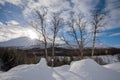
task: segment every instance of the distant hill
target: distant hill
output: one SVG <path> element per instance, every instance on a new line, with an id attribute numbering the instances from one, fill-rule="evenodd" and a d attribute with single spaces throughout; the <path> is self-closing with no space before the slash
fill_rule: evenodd
<path id="1" fill-rule="evenodd" d="M 7 41 L 1 42 L 0 43 L 0 47 L 11 47 L 24 48 L 22 49 L 29 48 L 44 48 L 44 44 L 42 43 L 43 42 L 37 39 L 31 39 L 27 37 L 18 37 L 20 38 L 15 38 Z M 64 44 L 56 44 L 56 46 L 62 47 L 66 48 L 68 46 Z M 49 43 L 48 42 L 47 47 L 51 47 L 51 43 Z"/>
<path id="2" fill-rule="evenodd" d="M 41 42 L 40 41 L 35 39 L 31 39 L 27 37 L 21 37 L 13 39 L 7 41 L 1 42 L 0 43 L 0 47 L 25 47 L 26 48 L 31 47 L 37 45 L 39 45 Z"/>

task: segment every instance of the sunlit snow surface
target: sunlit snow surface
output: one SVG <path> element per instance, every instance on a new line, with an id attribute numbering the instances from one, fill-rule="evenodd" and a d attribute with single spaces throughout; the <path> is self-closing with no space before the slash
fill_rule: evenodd
<path id="1" fill-rule="evenodd" d="M 12 69 L 7 72 L 0 72 L 0 80 L 120 80 L 120 71 L 119 73 L 120 69 L 120 63 L 114 64 L 114 66 L 110 67 L 109 66 L 109 65 L 104 66 L 104 67 L 99 65 L 94 61 L 90 59 L 86 59 L 79 61 L 72 62 L 70 66 L 68 65 L 66 65 L 59 67 L 52 68 L 47 66 L 46 63 L 45 59 L 41 59 L 41 60 L 38 64 L 26 65 L 21 65 L 16 67 Z M 117 70 L 116 68 L 117 65 Z M 114 70 L 112 69 L 115 68 Z"/>
<path id="2" fill-rule="evenodd" d="M 111 69 L 115 71 L 120 72 L 120 62 L 116 62 L 118 63 L 107 64 L 109 65 L 104 65 L 104 67 Z"/>

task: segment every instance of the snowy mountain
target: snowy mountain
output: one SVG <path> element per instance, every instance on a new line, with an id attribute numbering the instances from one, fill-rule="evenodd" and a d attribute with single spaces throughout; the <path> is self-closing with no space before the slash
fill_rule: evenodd
<path id="1" fill-rule="evenodd" d="M 39 48 L 44 48 L 44 44 L 42 43 L 43 42 L 37 39 L 31 39 L 27 37 L 18 37 L 20 38 L 15 38 L 7 41 L 1 42 L 0 43 L 0 47 L 12 47 L 23 48 L 21 49 L 26 48 L 36 48 L 41 47 Z M 66 45 L 64 44 L 56 44 L 57 47 L 66 47 Z M 47 45 L 47 47 L 51 47 L 51 43 L 49 42 Z"/>
<path id="2" fill-rule="evenodd" d="M 27 37 L 20 37 L 18 38 L 12 39 L 7 41 L 1 42 L 0 43 L 0 47 L 25 47 L 26 48 L 31 47 L 36 45 L 40 45 L 38 44 L 43 43 L 36 39 L 31 39 Z"/>

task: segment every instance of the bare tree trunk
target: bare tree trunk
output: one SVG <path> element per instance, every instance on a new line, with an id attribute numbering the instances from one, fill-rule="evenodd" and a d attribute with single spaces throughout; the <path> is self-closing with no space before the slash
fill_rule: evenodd
<path id="1" fill-rule="evenodd" d="M 82 54 L 84 54 L 83 49 L 83 42 L 81 40 L 81 48 L 80 49 L 81 53 L 81 57 L 82 59 L 84 55 Z"/>
<path id="2" fill-rule="evenodd" d="M 47 44 L 45 44 L 45 56 L 47 63 L 48 61 L 48 55 Z"/>
<path id="3" fill-rule="evenodd" d="M 93 22 L 92 20 L 93 30 L 94 28 L 93 33 L 93 37 L 92 50 L 91 56 L 93 57 L 95 52 L 94 49 L 95 51 L 95 45 L 96 41 L 97 33 L 100 33 L 100 28 L 104 27 L 105 24 L 107 24 L 103 21 L 105 17 L 106 13 L 101 12 L 97 9 L 95 9 L 95 12 L 94 10 L 92 17 L 93 15 Z"/>
<path id="4" fill-rule="evenodd" d="M 47 39 L 46 26 L 46 20 L 45 16 L 47 15 L 47 9 L 44 7 L 40 8 L 43 10 L 42 12 L 38 10 L 36 10 L 36 13 L 38 17 L 39 21 L 34 23 L 36 23 L 35 27 L 34 24 L 33 26 L 32 24 L 33 28 L 35 28 L 36 30 L 39 34 L 40 35 L 43 37 L 44 51 L 45 56 L 47 63 L 48 61 L 48 57 L 47 44 Z M 45 9 L 46 9 L 46 10 L 45 11 Z"/>
<path id="5" fill-rule="evenodd" d="M 71 15 L 69 20 L 68 21 L 68 25 L 71 29 L 71 31 L 69 31 L 70 35 L 71 36 L 72 36 L 78 47 L 78 50 L 77 50 L 79 54 L 78 54 L 80 59 L 82 59 L 84 55 L 84 47 L 86 40 L 84 37 L 88 34 L 84 34 L 86 33 L 85 26 L 86 28 L 86 22 L 84 21 L 83 23 L 83 17 L 81 15 L 80 13 L 77 17 L 79 18 L 75 18 L 75 20 L 73 15 Z M 71 47 L 70 43 L 66 40 L 64 36 L 62 37 L 64 38 L 63 41 L 65 41 L 66 44 L 70 45 L 70 47 Z M 77 28 L 76 29 L 76 27 L 77 27 Z M 81 36 L 78 36 L 79 35 Z"/>
<path id="6" fill-rule="evenodd" d="M 55 53 L 55 46 L 54 48 L 55 44 L 55 37 L 52 44 L 52 68 L 54 65 Z"/>
<path id="7" fill-rule="evenodd" d="M 76 26 L 74 26 L 75 24 L 74 20 L 75 21 L 73 18 L 73 16 L 71 16 L 71 20 L 69 26 L 71 27 L 72 31 L 73 32 L 71 32 L 73 37 L 77 43 L 77 44 L 79 48 L 78 53 L 79 51 L 79 57 L 81 60 L 81 55 L 80 57 L 81 53 L 80 45 L 76 31 L 74 27 Z"/>
<path id="8" fill-rule="evenodd" d="M 55 58 L 55 41 L 58 33 L 61 26 L 62 19 L 58 16 L 60 15 L 55 13 L 53 14 L 53 18 L 52 22 L 53 26 L 51 28 L 52 33 L 53 32 L 52 45 L 52 68 L 54 66 Z"/>
<path id="9" fill-rule="evenodd" d="M 80 39 L 82 40 L 80 41 L 80 51 L 81 51 L 81 58 L 83 58 L 83 54 L 85 53 L 83 52 L 83 47 L 85 47 L 83 46 L 83 42 L 85 42 L 83 41 L 83 32 L 84 30 L 81 29 L 81 27 L 79 26 L 79 31 L 80 31 Z M 80 24 L 79 24 L 80 25 Z"/>
<path id="10" fill-rule="evenodd" d="M 96 28 L 95 28 L 93 36 L 93 40 L 92 51 L 92 56 L 91 54 L 92 58 L 94 56 L 94 52 L 96 39 Z"/>

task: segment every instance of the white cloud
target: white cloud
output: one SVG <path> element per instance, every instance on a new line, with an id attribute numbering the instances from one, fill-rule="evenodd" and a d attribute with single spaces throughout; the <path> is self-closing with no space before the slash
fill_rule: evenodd
<path id="1" fill-rule="evenodd" d="M 79 12 L 80 11 L 86 15 L 89 15 L 91 10 L 95 8 L 94 7 L 98 4 L 99 0 L 72 0 L 72 1 L 74 4 L 73 10 L 76 12 Z"/>
<path id="2" fill-rule="evenodd" d="M 47 7 L 49 10 L 49 12 L 59 12 L 63 10 L 70 9 L 70 5 L 68 1 L 64 0 L 38 0 L 37 2 L 33 0 L 31 0 L 27 2 L 27 5 L 25 5 L 25 9 L 24 9 L 23 13 L 26 18 L 27 15 L 27 17 L 33 12 L 31 11 L 38 9 L 36 10 L 40 10 L 40 7 Z M 32 6 L 31 7 L 31 5 L 32 5 Z"/>
<path id="3" fill-rule="evenodd" d="M 17 21 L 13 20 L 10 21 L 6 23 L 9 25 L 19 25 L 19 23 Z"/>
<path id="4" fill-rule="evenodd" d="M 18 5 L 22 3 L 22 0 L 0 0 L 0 4 L 4 4 L 6 2 L 16 5 Z"/>
<path id="5" fill-rule="evenodd" d="M 100 0 L 38 0 L 37 2 L 34 0 L 29 0 L 28 2 L 26 1 L 27 6 L 26 4 L 25 7 L 25 8 L 23 12 L 24 16 L 29 16 L 33 10 L 40 9 L 41 6 L 47 7 L 49 10 L 49 12 L 61 12 L 61 10 L 64 15 L 64 17 L 68 16 L 68 12 L 73 11 L 73 12 L 77 12 L 77 13 L 81 11 L 83 13 L 87 16 L 90 15 L 90 10 L 91 10 L 96 6 L 99 1 Z"/>
<path id="6" fill-rule="evenodd" d="M 112 29 L 115 28 L 120 27 L 120 15 L 119 17 L 120 13 L 120 4 L 119 6 L 120 2 L 119 0 L 106 0 L 106 8 L 105 9 L 110 12 L 108 13 L 109 15 L 110 16 L 106 19 L 108 23 L 107 26 L 108 29 Z"/>
<path id="7" fill-rule="evenodd" d="M 4 1 L 2 0 L 0 0 L 0 4 L 4 4 Z"/>
<path id="8" fill-rule="evenodd" d="M 120 36 L 120 33 L 114 33 L 110 35 L 109 36 L 109 37 Z"/>
<path id="9" fill-rule="evenodd" d="M 2 24 L 4 23 L 0 22 L 0 43 L 2 41 L 6 41 L 14 38 L 21 37 L 28 36 L 28 32 L 27 34 L 26 31 L 32 29 L 29 27 L 24 27 L 20 26 L 18 22 L 13 20 L 10 21 L 6 23 L 8 24 Z"/>

